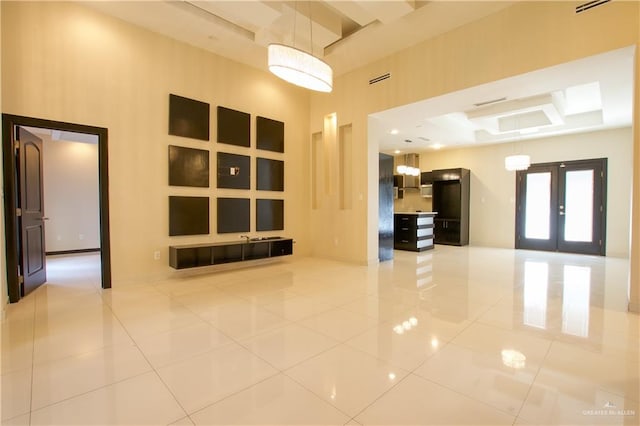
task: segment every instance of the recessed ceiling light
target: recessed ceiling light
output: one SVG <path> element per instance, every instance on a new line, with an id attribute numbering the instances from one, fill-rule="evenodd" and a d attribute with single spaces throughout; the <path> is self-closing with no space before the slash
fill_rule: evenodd
<path id="1" fill-rule="evenodd" d="M 436 150 L 440 149 L 445 146 L 444 145 L 439 143 L 434 143 L 436 144 L 432 144 L 431 147 L 432 148 Z"/>
<path id="2" fill-rule="evenodd" d="M 399 132 L 399 130 L 397 129 L 391 129 L 389 133 L 393 135 L 397 135 Z"/>
<path id="3" fill-rule="evenodd" d="M 400 154 L 402 151 L 397 149 L 393 152 L 396 154 Z"/>

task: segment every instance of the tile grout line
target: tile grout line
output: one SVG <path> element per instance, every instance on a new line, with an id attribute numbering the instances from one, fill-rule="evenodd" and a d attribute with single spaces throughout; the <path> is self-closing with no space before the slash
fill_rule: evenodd
<path id="1" fill-rule="evenodd" d="M 160 376 L 156 369 L 148 360 L 142 351 L 139 349 L 158 377 L 163 384 L 169 391 L 191 422 L 195 424 L 191 416 L 224 400 L 242 392 L 279 374 L 284 372 L 246 347 L 240 341 L 221 330 L 209 321 L 203 318 L 197 313 L 180 301 L 175 299 L 173 295 L 166 295 L 171 299 L 203 321 L 210 327 L 219 332 L 230 340 L 229 344 L 224 344 L 210 350 L 187 357 L 186 359 L 192 358 L 206 353 L 215 351 L 228 345 L 234 343 L 248 352 L 252 355 L 264 362 L 277 372 L 245 387 L 235 391 L 213 402 L 190 413 L 182 406 L 168 386 Z M 165 366 L 184 361 L 180 360 L 165 365 Z M 136 340 L 131 337 L 133 341 L 137 344 Z M 265 330 L 264 333 L 272 330 Z M 166 332 L 171 332 L 171 329 Z M 258 332 L 258 335 L 263 334 Z M 281 327 L 276 327 L 276 329 Z"/>
<path id="2" fill-rule="evenodd" d="M 131 336 L 128 330 L 121 321 L 110 305 L 107 304 L 109 310 L 113 316 L 118 322 L 129 337 L 140 354 L 145 360 L 158 379 L 173 398 L 177 405 L 182 409 L 184 414 L 191 420 L 188 413 L 166 383 L 159 374 L 157 370 L 144 353 L 140 348 L 137 341 Z M 138 375 L 130 377 L 119 382 L 127 380 L 134 377 L 138 377 L 149 372 L 148 371 Z M 174 420 L 177 421 L 185 417 L 184 416 Z"/>
<path id="3" fill-rule="evenodd" d="M 537 379 L 550 352 L 553 345 L 556 341 L 556 339 L 552 339 L 550 342 L 544 357 L 542 359 L 534 377 L 520 406 L 516 415 L 514 422 L 518 420 L 522 411 Z"/>

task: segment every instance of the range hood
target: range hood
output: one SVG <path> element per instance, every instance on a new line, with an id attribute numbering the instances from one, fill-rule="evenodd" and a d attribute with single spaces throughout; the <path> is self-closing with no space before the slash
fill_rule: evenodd
<path id="1" fill-rule="evenodd" d="M 406 154 L 402 156 L 396 157 L 397 161 L 396 162 L 398 165 L 396 169 L 396 173 L 400 176 L 403 178 L 397 180 L 402 183 L 397 187 L 406 189 L 413 188 L 418 189 L 420 186 L 420 174 L 419 170 L 420 162 L 419 154 L 412 153 L 414 154 Z M 402 173 L 404 167 L 402 166 L 412 168 L 418 170 L 417 176 Z"/>

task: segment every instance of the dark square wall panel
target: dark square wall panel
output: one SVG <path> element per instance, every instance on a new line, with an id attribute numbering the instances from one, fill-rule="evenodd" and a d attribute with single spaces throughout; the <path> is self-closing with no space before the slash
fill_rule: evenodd
<path id="1" fill-rule="evenodd" d="M 209 234 L 209 197 L 169 196 L 169 236 Z"/>
<path id="2" fill-rule="evenodd" d="M 209 187 L 209 151 L 169 145 L 169 185 L 174 186 L 205 187 Z"/>
<path id="3" fill-rule="evenodd" d="M 284 200 L 268 199 L 256 199 L 256 231 L 284 230 Z"/>
<path id="4" fill-rule="evenodd" d="M 246 189 L 250 189 L 250 157 L 248 156 L 219 152 L 217 154 L 217 188 Z"/>
<path id="5" fill-rule="evenodd" d="M 284 191 L 284 161 L 262 158 L 258 157 L 256 160 L 256 187 L 258 190 L 279 191 Z"/>
<path id="6" fill-rule="evenodd" d="M 210 107 L 208 103 L 203 102 L 187 98 L 172 94 L 169 94 L 169 134 L 179 136 L 208 141 L 210 137 Z"/>
<path id="7" fill-rule="evenodd" d="M 217 142 L 222 143 L 246 147 L 250 147 L 250 114 L 220 106 L 217 106 Z"/>
<path id="8" fill-rule="evenodd" d="M 250 199 L 246 198 L 217 198 L 217 233 L 250 232 Z"/>
<path id="9" fill-rule="evenodd" d="M 256 119 L 256 130 L 257 148 L 260 149 L 284 153 L 284 123 L 276 120 L 258 116 Z"/>

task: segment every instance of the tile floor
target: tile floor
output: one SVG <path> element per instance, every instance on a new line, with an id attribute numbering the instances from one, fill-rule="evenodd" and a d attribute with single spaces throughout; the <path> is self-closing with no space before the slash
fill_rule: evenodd
<path id="1" fill-rule="evenodd" d="M 626 312 L 627 260 L 621 259 L 481 248 L 437 246 L 433 251 L 421 253 L 397 252 L 393 261 L 367 267 L 311 258 L 289 258 L 277 263 L 212 274 L 133 284 L 103 291 L 99 288 L 98 257 L 94 255 L 52 257 L 48 262 L 49 282 L 18 303 L 9 306 L 2 324 L 1 423 L 8 425 L 112 425 L 187 425 L 230 424 L 312 425 L 377 424 L 520 425 L 583 424 L 638 425 L 640 421 L 640 362 L 639 317 Z"/>

